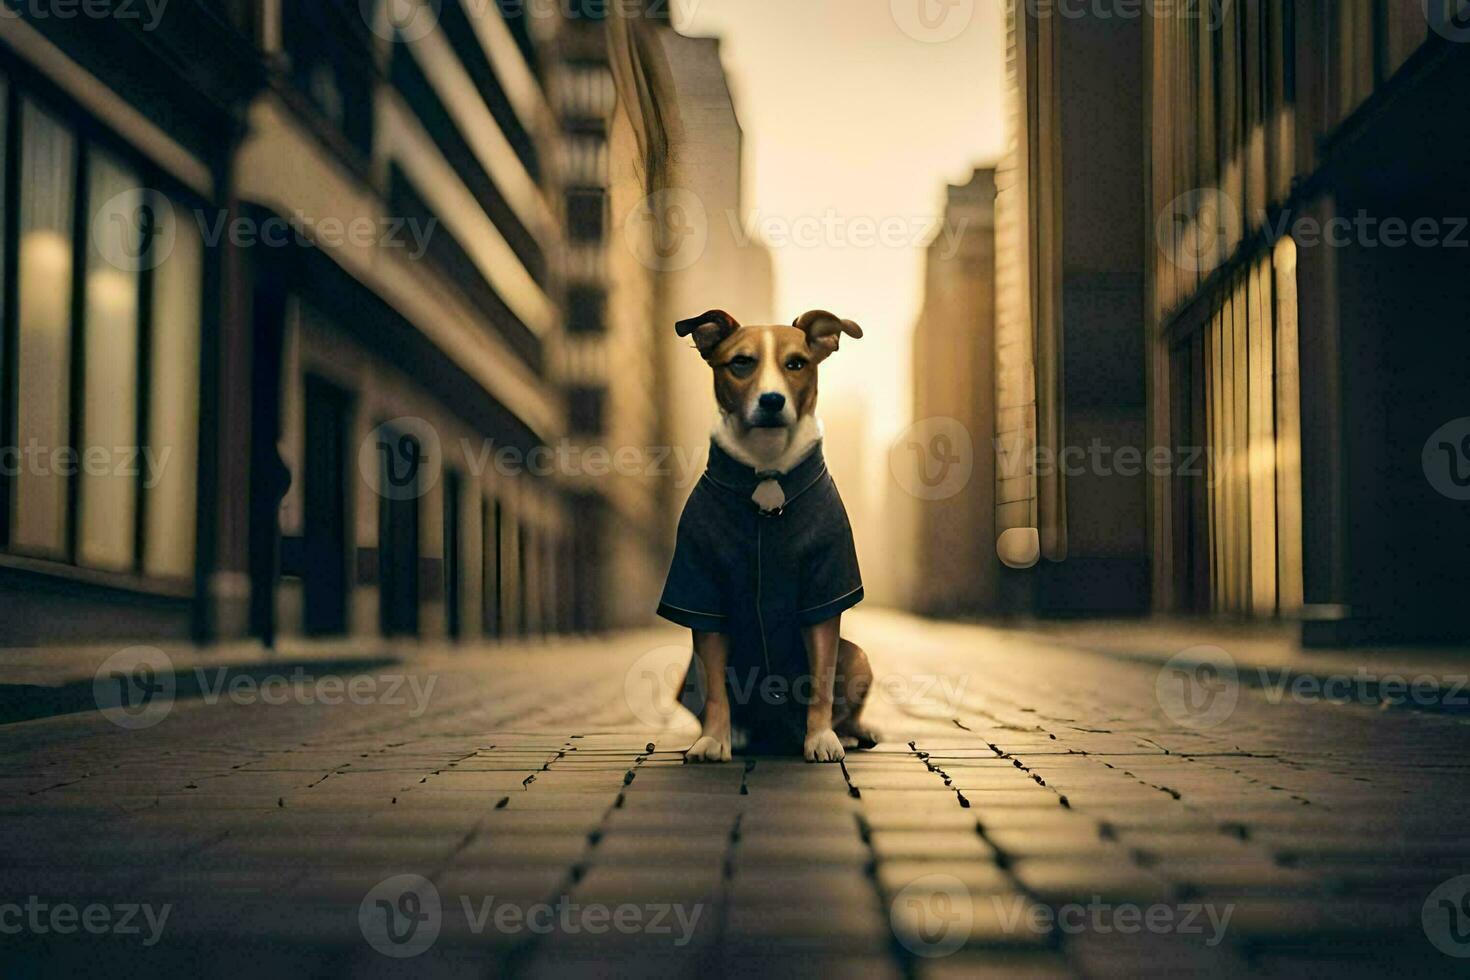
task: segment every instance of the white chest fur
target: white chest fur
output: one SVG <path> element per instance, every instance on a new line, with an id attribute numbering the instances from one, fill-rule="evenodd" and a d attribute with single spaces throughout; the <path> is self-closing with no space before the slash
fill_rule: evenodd
<path id="1" fill-rule="evenodd" d="M 823 437 L 823 428 L 820 421 L 811 416 L 804 416 L 790 431 L 774 429 L 742 431 L 732 416 L 725 416 L 715 426 L 712 433 L 714 441 L 731 457 L 760 472 L 783 474 L 788 473 L 807 457 Z"/>

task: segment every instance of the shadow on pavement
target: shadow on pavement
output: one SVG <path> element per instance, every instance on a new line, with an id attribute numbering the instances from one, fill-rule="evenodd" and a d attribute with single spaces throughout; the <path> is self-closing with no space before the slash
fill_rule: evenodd
<path id="1" fill-rule="evenodd" d="M 199 698 L 213 691 L 221 691 L 241 677 L 258 683 L 275 678 L 303 674 L 312 678 L 356 676 L 402 662 L 398 657 L 355 657 L 316 660 L 294 660 L 271 664 L 229 665 L 200 665 L 190 669 L 173 671 L 174 699 L 179 700 Z M 0 726 L 55 716 L 94 711 L 99 707 L 95 690 L 95 681 L 89 678 L 55 686 L 16 684 L 0 684 Z"/>

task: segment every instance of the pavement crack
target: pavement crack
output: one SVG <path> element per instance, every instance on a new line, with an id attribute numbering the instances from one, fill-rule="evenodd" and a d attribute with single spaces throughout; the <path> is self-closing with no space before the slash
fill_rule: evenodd
<path id="1" fill-rule="evenodd" d="M 76 779 L 64 781 L 49 785 L 36 790 L 29 791 L 27 795 L 32 796 L 52 790 L 62 788 L 80 783 L 89 778 L 90 774 L 86 774 Z"/>

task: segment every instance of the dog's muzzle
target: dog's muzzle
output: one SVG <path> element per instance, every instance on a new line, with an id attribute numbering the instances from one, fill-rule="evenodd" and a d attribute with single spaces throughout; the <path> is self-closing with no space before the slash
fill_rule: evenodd
<path id="1" fill-rule="evenodd" d="M 777 392 L 768 392 L 760 395 L 757 401 L 757 406 L 750 419 L 750 426 L 758 428 L 780 428 L 790 425 L 785 412 L 787 401 L 785 396 Z"/>

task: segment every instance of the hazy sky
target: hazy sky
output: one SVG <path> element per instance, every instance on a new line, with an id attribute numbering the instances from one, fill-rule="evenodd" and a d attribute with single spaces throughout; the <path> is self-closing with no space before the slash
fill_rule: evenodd
<path id="1" fill-rule="evenodd" d="M 748 206 L 762 224 L 804 233 L 805 244 L 776 244 L 777 312 L 785 322 L 811 307 L 828 308 L 865 326 L 866 338 L 845 348 L 823 375 L 824 399 L 862 394 L 870 412 L 870 439 L 886 441 L 908 421 L 911 330 L 922 299 L 922 245 L 938 222 L 946 182 L 965 182 L 974 166 L 994 164 L 1003 147 L 1003 0 L 674 0 L 675 23 L 684 33 L 719 36 L 746 139 Z M 886 227 L 887 244 L 872 241 Z"/>

